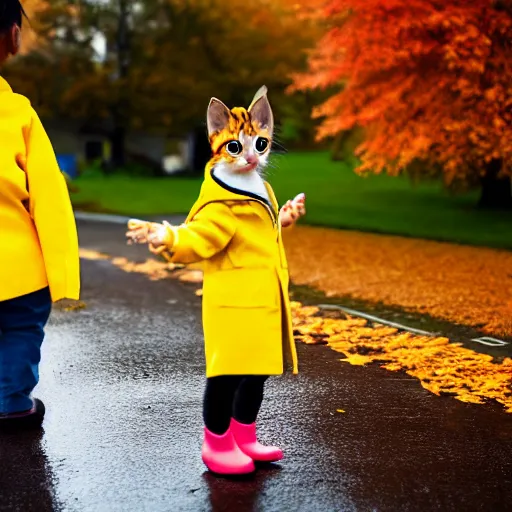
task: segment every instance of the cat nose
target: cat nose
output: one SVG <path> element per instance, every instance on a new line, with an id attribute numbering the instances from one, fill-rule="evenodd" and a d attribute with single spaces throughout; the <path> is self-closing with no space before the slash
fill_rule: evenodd
<path id="1" fill-rule="evenodd" d="M 256 155 L 248 155 L 246 158 L 248 164 L 251 165 L 258 163 L 258 161 Z"/>

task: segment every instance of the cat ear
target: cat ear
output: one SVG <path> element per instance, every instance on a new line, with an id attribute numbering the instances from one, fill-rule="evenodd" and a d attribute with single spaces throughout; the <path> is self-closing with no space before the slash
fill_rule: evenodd
<path id="1" fill-rule="evenodd" d="M 267 87 L 264 84 L 256 93 L 248 109 L 249 113 L 253 107 L 255 103 L 263 97 L 267 95 L 268 91 Z"/>
<path id="2" fill-rule="evenodd" d="M 214 133 L 218 132 L 222 130 L 229 124 L 230 116 L 230 112 L 227 106 L 221 101 L 216 98 L 211 98 L 207 111 L 207 122 L 208 136 L 210 136 Z"/>
<path id="3" fill-rule="evenodd" d="M 270 134 L 273 132 L 273 127 L 274 123 L 272 110 L 267 97 L 267 90 L 266 86 L 262 86 L 256 94 L 248 110 L 251 115 L 251 119 L 259 123 L 262 128 L 266 128 Z"/>

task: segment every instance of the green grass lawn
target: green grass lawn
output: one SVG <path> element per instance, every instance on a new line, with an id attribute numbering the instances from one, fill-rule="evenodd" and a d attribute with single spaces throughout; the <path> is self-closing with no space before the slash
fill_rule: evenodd
<path id="1" fill-rule="evenodd" d="M 330 161 L 328 153 L 293 153 L 283 156 L 276 156 L 267 174 L 281 203 L 301 192 L 305 192 L 307 197 L 307 214 L 305 222 L 309 224 L 401 235 L 512 249 L 512 213 L 481 211 L 475 207 L 477 194 L 473 193 L 453 197 L 447 194 L 438 183 L 426 183 L 413 186 L 408 179 L 383 176 L 360 177 L 354 173 L 352 165 Z M 111 177 L 85 177 L 74 181 L 79 190 L 72 197 L 75 208 L 117 213 L 142 217 L 152 215 L 186 213 L 196 198 L 201 184 L 201 179 L 167 178 L 151 178 L 115 176 Z"/>

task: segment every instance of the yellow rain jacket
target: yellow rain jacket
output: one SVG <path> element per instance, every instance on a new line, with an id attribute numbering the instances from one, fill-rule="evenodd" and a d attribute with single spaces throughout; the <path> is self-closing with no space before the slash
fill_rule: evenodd
<path id="1" fill-rule="evenodd" d="M 172 229 L 170 261 L 185 263 L 204 261 L 203 314 L 207 377 L 248 374 L 271 375 L 282 374 L 286 366 L 290 366 L 294 374 L 298 372 L 296 351 L 293 334 L 288 289 L 289 280 L 287 264 L 278 217 L 278 205 L 270 185 L 266 183 L 271 203 L 255 195 L 229 187 L 217 179 L 208 164 L 199 197 L 192 208 L 184 225 Z"/>
<path id="2" fill-rule="evenodd" d="M 79 299 L 79 267 L 78 244 L 75 222 L 65 181 L 57 163 L 50 141 L 37 115 L 26 98 L 13 93 L 8 84 L 0 77 L 0 302 L 30 293 L 49 286 L 53 302 L 63 298 Z"/>

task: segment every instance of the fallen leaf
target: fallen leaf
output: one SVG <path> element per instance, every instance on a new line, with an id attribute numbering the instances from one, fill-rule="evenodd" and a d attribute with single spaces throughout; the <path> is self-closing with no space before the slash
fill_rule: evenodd
<path id="1" fill-rule="evenodd" d="M 84 259 L 91 260 L 106 260 L 110 258 L 108 255 L 101 253 L 97 251 L 80 248 L 79 251 L 79 257 Z"/>
<path id="2" fill-rule="evenodd" d="M 80 301 L 76 301 L 71 304 L 63 308 L 64 311 L 69 312 L 81 310 L 86 308 L 87 307 L 85 302 Z"/>
<path id="3" fill-rule="evenodd" d="M 344 359 L 340 359 L 340 361 L 344 362 L 348 362 L 349 364 L 354 365 L 363 366 L 373 361 L 371 357 L 359 355 L 360 354 L 350 354 Z"/>
<path id="4" fill-rule="evenodd" d="M 196 283 L 202 283 L 203 281 L 203 271 L 194 270 L 192 271 L 187 271 L 180 275 L 178 279 L 181 281 L 185 282 Z"/>

